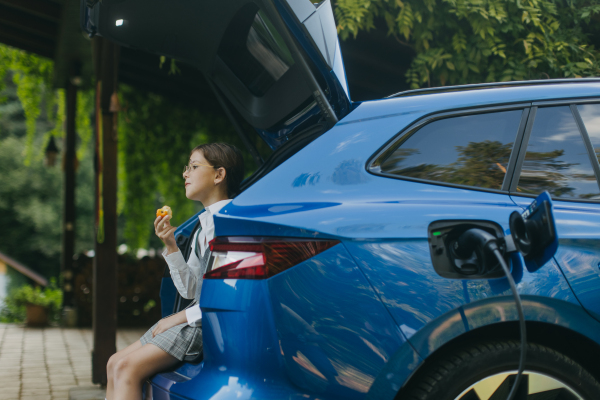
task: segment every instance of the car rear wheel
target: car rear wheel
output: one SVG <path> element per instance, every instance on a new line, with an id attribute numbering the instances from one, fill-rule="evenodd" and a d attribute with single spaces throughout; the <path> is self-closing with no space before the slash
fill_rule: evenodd
<path id="1" fill-rule="evenodd" d="M 500 342 L 486 342 L 468 346 L 449 354 L 417 374 L 412 382 L 398 395 L 404 400 L 505 400 L 509 394 L 517 372 L 520 349 L 520 343 L 516 341 L 504 341 Z M 545 346 L 528 343 L 525 370 L 515 400 L 553 399 L 558 400 L 592 400 L 600 398 L 600 383 L 580 365 L 568 357 Z"/>

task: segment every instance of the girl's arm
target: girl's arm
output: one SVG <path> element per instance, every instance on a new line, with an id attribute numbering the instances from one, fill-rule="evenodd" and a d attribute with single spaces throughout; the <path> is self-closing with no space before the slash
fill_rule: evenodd
<path id="1" fill-rule="evenodd" d="M 195 295 L 198 278 L 200 271 L 200 263 L 195 257 L 191 257 L 187 263 L 177 245 L 174 236 L 174 232 L 178 228 L 170 225 L 170 216 L 164 217 L 157 217 L 154 223 L 156 234 L 167 247 L 163 255 L 169 267 L 173 281 L 178 291 L 183 298 L 189 299 L 193 299 Z"/>
<path id="2" fill-rule="evenodd" d="M 165 318 L 161 319 L 153 330 L 152 333 L 153 337 L 159 334 L 164 332 L 173 327 L 182 323 L 188 322 L 186 316 L 186 310 L 184 310 Z"/>

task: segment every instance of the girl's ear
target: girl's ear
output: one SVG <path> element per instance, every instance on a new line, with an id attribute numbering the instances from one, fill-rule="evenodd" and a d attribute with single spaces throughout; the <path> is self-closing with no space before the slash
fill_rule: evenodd
<path id="1" fill-rule="evenodd" d="M 219 184 L 225 180 L 226 176 L 226 172 L 225 168 L 221 167 L 219 167 L 219 168 L 215 170 L 215 174 L 214 183 L 215 186 Z"/>

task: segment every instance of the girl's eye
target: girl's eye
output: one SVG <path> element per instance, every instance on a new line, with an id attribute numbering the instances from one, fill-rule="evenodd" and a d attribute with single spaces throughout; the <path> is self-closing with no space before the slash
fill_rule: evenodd
<path id="1" fill-rule="evenodd" d="M 196 165 L 192 165 L 192 169 L 195 170 L 199 167 Z"/>

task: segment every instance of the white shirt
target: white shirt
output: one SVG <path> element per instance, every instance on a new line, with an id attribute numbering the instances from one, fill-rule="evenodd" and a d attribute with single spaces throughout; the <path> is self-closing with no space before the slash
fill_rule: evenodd
<path id="1" fill-rule="evenodd" d="M 199 218 L 202 229 L 197 230 L 191 243 L 191 252 L 187 263 L 180 251 L 175 252 L 167 255 L 167 250 L 163 251 L 163 256 L 169 267 L 172 279 L 178 291 L 183 298 L 190 299 L 194 298 L 198 281 L 202 279 L 200 275 L 201 269 L 200 261 L 196 254 L 195 248 L 197 243 L 199 243 L 201 256 L 203 256 L 208 247 L 208 242 L 214 238 L 214 221 L 213 216 L 232 200 L 230 199 L 217 202 L 205 208 L 205 212 L 200 213 Z M 186 309 L 186 317 L 190 326 L 197 326 L 201 324 L 202 314 L 199 305 L 194 306 Z"/>

